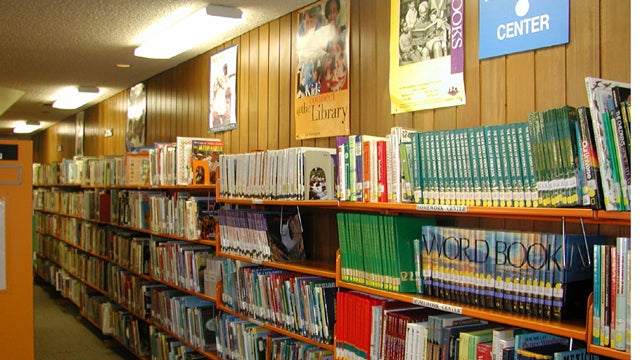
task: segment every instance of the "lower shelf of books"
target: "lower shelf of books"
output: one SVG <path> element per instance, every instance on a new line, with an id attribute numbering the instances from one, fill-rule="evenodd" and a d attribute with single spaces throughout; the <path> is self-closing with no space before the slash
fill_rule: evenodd
<path id="1" fill-rule="evenodd" d="M 587 332 L 584 319 L 564 321 L 558 321 L 550 320 L 483 307 L 470 305 L 453 301 L 449 301 L 434 297 L 425 296 L 420 294 L 395 292 L 382 290 L 367 286 L 341 280 L 340 268 L 341 255 L 337 254 L 337 266 L 336 283 L 339 288 L 349 289 L 417 305 L 453 313 L 461 314 L 476 318 L 498 323 L 506 324 L 574 339 L 586 342 Z"/>

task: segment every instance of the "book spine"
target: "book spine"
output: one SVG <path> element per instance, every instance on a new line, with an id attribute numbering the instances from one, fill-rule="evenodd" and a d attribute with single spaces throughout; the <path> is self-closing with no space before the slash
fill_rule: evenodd
<path id="1" fill-rule="evenodd" d="M 387 176 L 388 172 L 387 157 L 387 140 L 381 140 L 377 142 L 377 167 L 378 165 L 377 173 L 378 177 L 377 192 L 378 202 L 388 202 L 388 180 Z"/>
<path id="2" fill-rule="evenodd" d="M 419 171 L 421 172 L 422 190 L 422 199 L 421 203 L 428 204 L 431 197 L 430 189 L 430 185 L 431 181 L 432 171 L 430 166 L 431 162 L 429 158 L 429 136 L 427 132 L 420 132 L 419 139 L 420 158 Z"/>
<path id="3" fill-rule="evenodd" d="M 617 261 L 618 265 L 616 271 L 617 276 L 616 295 L 615 302 L 616 300 L 615 329 L 614 334 L 615 344 L 614 348 L 618 350 L 625 351 L 627 346 L 626 341 L 626 330 L 628 325 L 626 320 L 629 309 L 627 308 L 626 299 L 626 295 L 629 285 L 629 279 L 627 276 L 627 268 L 631 266 L 627 261 L 628 251 L 630 242 L 630 238 L 624 237 L 618 237 L 616 240 L 617 254 L 618 252 Z"/>
<path id="4" fill-rule="evenodd" d="M 411 133 L 411 144 L 412 156 L 410 165 L 412 170 L 411 172 L 412 176 L 411 182 L 413 187 L 412 189 L 413 197 L 413 201 L 418 204 L 422 203 L 423 199 L 423 195 L 422 191 L 423 185 L 421 166 L 421 151 L 420 132 Z"/>
<path id="5" fill-rule="evenodd" d="M 625 132 L 622 114 L 624 110 L 620 92 L 620 87 L 614 87 L 612 90 L 612 103 L 612 130 L 616 146 L 617 160 L 619 164 L 620 181 L 622 188 L 623 210 L 630 210 L 629 204 L 631 179 L 631 171 L 629 155 L 627 151 L 627 145 L 628 141 L 625 136 Z"/>

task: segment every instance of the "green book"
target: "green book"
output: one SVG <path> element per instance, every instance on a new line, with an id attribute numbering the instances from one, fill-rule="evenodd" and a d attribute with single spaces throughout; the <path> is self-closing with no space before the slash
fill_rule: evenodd
<path id="1" fill-rule="evenodd" d="M 487 342 L 492 340 L 493 336 L 493 328 L 484 329 L 467 332 L 461 332 L 459 337 L 460 341 L 459 346 L 459 360 L 476 360 L 476 348 L 478 343 Z"/>
<path id="2" fill-rule="evenodd" d="M 419 167 L 421 175 L 422 196 L 421 203 L 428 204 L 431 197 L 431 190 L 432 176 L 431 161 L 429 153 L 430 149 L 429 137 L 429 133 L 425 132 L 420 132 L 419 138 L 420 148 L 420 162 Z"/>
<path id="3" fill-rule="evenodd" d="M 412 191 L 413 195 L 413 199 L 415 203 L 419 204 L 423 202 L 423 195 L 422 191 L 423 185 L 422 172 L 421 168 L 422 158 L 421 141 L 420 143 L 421 133 L 419 132 L 410 133 L 411 139 L 412 160 L 410 166 L 411 164 L 412 172 L 411 170 L 412 179 L 411 179 L 413 187 Z"/>
<path id="4" fill-rule="evenodd" d="M 394 277 L 398 278 L 398 292 L 416 292 L 416 269 L 414 255 L 414 239 L 420 239 L 423 225 L 431 225 L 435 223 L 433 219 L 403 216 L 389 216 L 385 215 L 385 217 L 390 219 L 392 248 L 394 247 L 392 256 L 395 256 Z"/>

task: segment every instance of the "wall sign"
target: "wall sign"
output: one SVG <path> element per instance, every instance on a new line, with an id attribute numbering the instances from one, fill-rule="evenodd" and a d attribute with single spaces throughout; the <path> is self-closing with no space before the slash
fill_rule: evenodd
<path id="1" fill-rule="evenodd" d="M 481 59 L 569 43 L 569 0 L 479 0 L 479 58 Z"/>

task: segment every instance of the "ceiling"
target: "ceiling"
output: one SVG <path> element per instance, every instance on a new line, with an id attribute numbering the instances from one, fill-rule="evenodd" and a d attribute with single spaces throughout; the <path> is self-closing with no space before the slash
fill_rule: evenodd
<path id="1" fill-rule="evenodd" d="M 197 56 L 222 43 L 281 16 L 296 10 L 314 1 L 308 0 L 138 0 L 1 0 L 0 5 L 0 137 L 12 136 L 12 129 L 18 121 L 37 120 L 47 127 L 155 75 Z M 154 23 L 185 7 L 195 10 L 210 4 L 236 6 L 243 11 L 246 21 L 239 27 L 211 41 L 168 60 L 156 60 L 135 57 L 133 53 L 138 44 L 134 40 Z M 56 93 L 65 86 L 96 86 L 101 88 L 101 97 L 77 110 L 62 110 L 50 108 Z M 115 66 L 122 63 L 132 65 L 127 70 Z"/>

